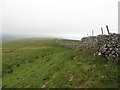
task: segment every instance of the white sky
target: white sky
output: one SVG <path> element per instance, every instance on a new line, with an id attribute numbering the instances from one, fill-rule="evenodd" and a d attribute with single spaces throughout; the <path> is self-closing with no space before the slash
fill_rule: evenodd
<path id="1" fill-rule="evenodd" d="M 101 32 L 100 28 L 103 27 L 104 29 L 105 34 L 106 32 L 105 24 L 106 25 L 108 25 L 110 29 L 111 32 L 113 32 L 117 33 L 118 31 L 118 1 L 120 0 L 3 0 L 2 3 L 2 9 L 3 13 L 2 22 L 2 29 L 3 33 L 20 34 L 20 35 L 25 34 L 23 35 L 43 36 L 51 36 L 69 38 L 80 38 L 84 36 L 87 36 L 87 34 L 91 35 L 92 28 L 94 31 L 95 35 L 100 34 Z"/>

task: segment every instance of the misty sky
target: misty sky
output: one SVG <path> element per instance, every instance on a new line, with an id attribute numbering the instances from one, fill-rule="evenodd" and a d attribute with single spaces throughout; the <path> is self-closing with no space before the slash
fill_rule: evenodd
<path id="1" fill-rule="evenodd" d="M 30 35 L 38 37 L 39 36 L 52 36 L 56 37 L 73 38 L 80 38 L 84 36 L 87 36 L 87 34 L 91 35 L 91 31 L 94 30 L 95 35 L 100 34 L 101 32 L 100 28 L 103 27 L 104 29 L 104 33 L 106 33 L 106 30 L 105 25 L 109 25 L 110 31 L 115 33 L 118 32 L 118 1 L 120 0 L 3 0 L 2 3 L 2 17 L 2 32 L 5 33 L 15 34 L 26 35 Z"/>

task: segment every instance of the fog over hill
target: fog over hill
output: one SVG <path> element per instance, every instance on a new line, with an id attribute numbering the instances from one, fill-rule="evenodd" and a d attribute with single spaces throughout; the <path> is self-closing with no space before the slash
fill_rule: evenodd
<path id="1" fill-rule="evenodd" d="M 2 40 L 2 42 L 11 41 L 22 39 L 27 38 L 29 37 L 25 36 L 14 34 L 2 34 L 2 37 L 0 37 L 0 40 Z"/>
<path id="2" fill-rule="evenodd" d="M 27 35 L 24 35 L 20 34 L 22 35 L 18 34 L 4 34 L 6 33 L 2 34 L 1 38 L 0 36 L 0 41 L 5 42 L 18 40 L 27 39 L 50 39 L 48 38 L 52 39 L 57 38 L 59 37 L 48 36 L 44 36 L 40 35 L 39 36 L 29 35 L 25 34 Z"/>
<path id="3" fill-rule="evenodd" d="M 97 35 L 101 33 L 101 27 L 103 27 L 104 33 L 104 34 L 108 34 L 107 33 L 105 25 L 108 25 L 112 34 L 112 32 L 117 33 L 118 31 L 118 0 L 73 0 L 3 0 L 3 2 L 2 4 L 4 8 L 3 9 L 2 26 L 2 30 L 6 33 L 19 34 L 28 36 L 30 34 L 36 36 L 34 37 L 45 36 L 43 37 L 49 36 L 66 38 L 71 39 L 78 39 L 78 40 L 82 37 L 87 36 L 87 34 L 91 35 L 91 31 L 93 30 L 94 31 L 94 35 Z"/>

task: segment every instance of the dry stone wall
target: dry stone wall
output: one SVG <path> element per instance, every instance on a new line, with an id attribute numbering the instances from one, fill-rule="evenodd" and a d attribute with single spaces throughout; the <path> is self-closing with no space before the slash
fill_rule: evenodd
<path id="1" fill-rule="evenodd" d="M 100 35 L 96 36 L 84 37 L 81 39 L 79 43 L 75 43 L 73 44 L 69 43 L 65 43 L 58 41 L 57 44 L 64 47 L 71 48 L 77 48 L 84 47 L 90 49 L 94 51 L 95 55 L 102 55 L 106 57 L 111 57 L 118 61 L 119 61 L 120 57 L 120 34 L 111 33 L 108 35 Z"/>
<path id="2" fill-rule="evenodd" d="M 117 60 L 119 60 L 120 56 L 120 34 L 118 34 L 112 33 L 114 34 L 106 35 L 102 35 L 87 37 L 85 37 L 81 39 L 80 46 L 81 48 L 81 46 L 87 48 L 94 50 L 95 53 L 99 55 L 102 55 L 107 57 L 110 56 Z"/>

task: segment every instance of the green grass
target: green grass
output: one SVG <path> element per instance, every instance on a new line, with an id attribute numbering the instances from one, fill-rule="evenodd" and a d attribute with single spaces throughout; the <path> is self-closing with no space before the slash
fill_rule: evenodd
<path id="1" fill-rule="evenodd" d="M 118 80 L 118 65 L 114 62 L 111 61 L 113 60 L 106 60 L 105 58 L 98 56 L 94 57 L 93 52 L 90 50 L 85 49 L 81 48 L 73 49 L 66 48 L 54 45 L 55 40 L 40 40 L 36 39 L 38 40 L 28 40 L 9 42 L 3 43 L 2 59 L 3 71 L 3 77 L 2 79 L 3 83 L 3 88 L 29 88 L 27 87 L 34 88 L 62 88 L 66 88 L 64 87 L 71 88 L 77 87 L 86 88 L 113 88 L 118 87 L 117 78 Z M 75 41 L 68 41 L 69 43 L 72 42 L 72 43 Z M 67 40 L 63 40 L 63 42 L 67 42 Z M 76 40 L 75 43 L 77 42 Z"/>

